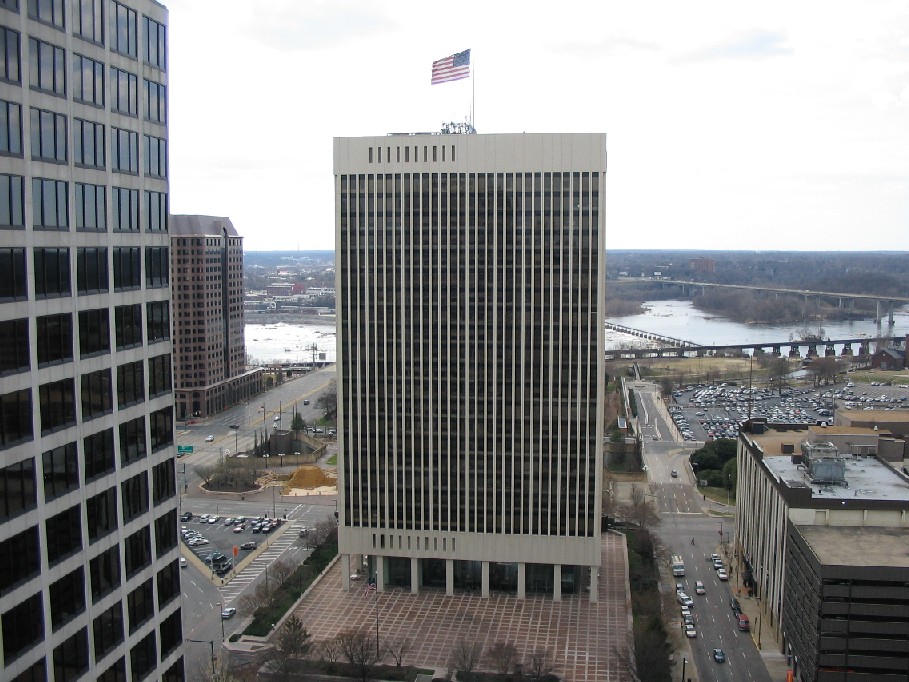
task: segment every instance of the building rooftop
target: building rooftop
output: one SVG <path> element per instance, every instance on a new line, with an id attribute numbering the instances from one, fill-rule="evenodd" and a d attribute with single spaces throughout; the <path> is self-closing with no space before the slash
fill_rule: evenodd
<path id="1" fill-rule="evenodd" d="M 811 490 L 811 500 L 881 500 L 909 502 L 909 481 L 891 468 L 873 456 L 854 456 L 840 450 L 845 466 L 845 485 L 811 483 L 804 465 L 792 459 L 801 454 L 800 446 L 802 442 L 820 443 L 827 442 L 833 436 L 853 435 L 858 442 L 867 443 L 870 437 L 876 438 L 880 432 L 865 428 L 823 428 L 817 427 L 802 431 L 770 431 L 749 437 L 764 451 L 763 461 L 769 473 L 791 489 Z M 791 445 L 794 452 L 783 454 L 783 445 Z"/>
<path id="2" fill-rule="evenodd" d="M 805 525 L 798 525 L 798 531 L 822 564 L 836 566 L 841 565 L 875 567 L 909 567 L 909 535 L 904 528 L 892 527 L 856 527 Z"/>
<path id="3" fill-rule="evenodd" d="M 862 421 L 879 422 L 883 424 L 890 423 L 909 423 L 909 410 L 875 410 L 848 409 L 836 411 L 838 416 L 851 421 Z"/>
<path id="4" fill-rule="evenodd" d="M 171 236 L 185 236 L 192 235 L 196 236 L 207 235 L 222 236 L 222 229 L 226 229 L 228 237 L 240 237 L 229 217 L 197 215 L 177 215 L 169 215 L 169 232 Z"/>

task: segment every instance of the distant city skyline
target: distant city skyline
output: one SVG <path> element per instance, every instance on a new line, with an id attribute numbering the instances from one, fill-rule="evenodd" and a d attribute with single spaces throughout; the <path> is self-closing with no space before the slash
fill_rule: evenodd
<path id="1" fill-rule="evenodd" d="M 469 0 L 444 10 L 409 1 L 240 3 L 236 0 L 165 0 L 171 14 L 171 180 L 173 213 L 230 215 L 249 250 L 334 249 L 331 137 L 439 130 L 443 121 L 464 120 L 475 87 L 478 132 L 607 132 L 610 150 L 607 248 L 909 250 L 905 221 L 909 200 L 909 54 L 906 43 L 909 13 L 904 3 L 772 2 L 752 6 L 700 0 L 690 3 L 569 3 L 556 12 L 537 12 L 511 2 L 481 4 Z M 476 79 L 430 86 L 431 62 L 469 48 Z"/>

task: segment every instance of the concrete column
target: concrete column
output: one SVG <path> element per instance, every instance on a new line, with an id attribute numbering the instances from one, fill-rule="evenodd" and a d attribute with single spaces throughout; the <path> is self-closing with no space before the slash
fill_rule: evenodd
<path id="1" fill-rule="evenodd" d="M 521 562 L 518 565 L 517 588 L 517 596 L 520 600 L 526 598 L 526 567 L 525 563 Z"/>
<path id="2" fill-rule="evenodd" d="M 554 583 L 553 588 L 553 600 L 557 602 L 562 600 L 561 587 L 561 565 L 555 564 L 553 567 L 553 579 Z"/>
<path id="3" fill-rule="evenodd" d="M 879 301 L 876 301 L 876 311 L 875 318 L 876 320 L 880 320 L 881 316 L 881 301 L 877 300 Z"/>
<path id="4" fill-rule="evenodd" d="M 590 603 L 598 603 L 598 590 L 599 568 L 600 567 L 594 566 L 589 567 L 590 575 L 589 587 Z"/>
<path id="5" fill-rule="evenodd" d="M 888 302 L 888 323 L 891 327 L 895 324 L 894 317 L 894 305 L 892 300 Z"/>
<path id="6" fill-rule="evenodd" d="M 351 573 L 350 568 L 350 554 L 343 554 L 341 557 L 342 585 L 343 590 L 346 592 L 350 592 L 350 577 Z"/>
<path id="7" fill-rule="evenodd" d="M 374 557 L 376 569 L 376 586 L 377 592 L 384 592 L 385 575 L 384 577 L 385 569 L 385 564 L 386 558 L 382 556 L 376 555 Z"/>
<path id="8" fill-rule="evenodd" d="M 419 559 L 414 557 L 410 559 L 411 579 L 411 594 L 419 594 Z"/>
<path id="9" fill-rule="evenodd" d="M 446 595 L 451 596 L 454 594 L 454 572 L 453 559 L 445 559 L 446 575 Z"/>
<path id="10" fill-rule="evenodd" d="M 489 598 L 490 589 L 489 562 L 484 560 L 481 564 L 481 596 L 485 598 Z"/>

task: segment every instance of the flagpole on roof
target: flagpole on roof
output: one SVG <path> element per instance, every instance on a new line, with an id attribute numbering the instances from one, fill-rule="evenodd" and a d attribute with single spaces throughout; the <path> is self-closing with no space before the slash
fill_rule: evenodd
<path id="1" fill-rule="evenodd" d="M 476 72 L 475 61 L 472 65 L 471 78 L 472 89 L 471 102 L 470 126 L 473 133 L 476 130 L 475 125 L 475 70 Z"/>

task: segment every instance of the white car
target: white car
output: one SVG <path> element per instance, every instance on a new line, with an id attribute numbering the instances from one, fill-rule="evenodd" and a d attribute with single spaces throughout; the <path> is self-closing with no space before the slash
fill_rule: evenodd
<path id="1" fill-rule="evenodd" d="M 205 442 L 213 442 L 214 440 L 214 436 L 212 433 L 205 438 Z"/>
<path id="2" fill-rule="evenodd" d="M 725 569 L 718 569 L 717 572 L 717 576 L 721 581 L 725 581 L 728 580 L 728 575 Z"/>
<path id="3" fill-rule="evenodd" d="M 180 568 L 186 568 L 187 566 L 187 559 L 183 557 L 181 557 L 179 561 L 180 563 Z"/>
<path id="4" fill-rule="evenodd" d="M 695 590 L 696 594 L 701 595 L 706 595 L 706 589 L 702 581 L 696 581 L 695 586 Z"/>
<path id="5" fill-rule="evenodd" d="M 686 637 L 691 638 L 697 638 L 696 628 L 692 625 L 687 625 L 685 631 Z"/>
<path id="6" fill-rule="evenodd" d="M 237 609 L 233 607 L 230 607 L 223 610 L 221 615 L 223 619 L 228 619 L 233 617 L 236 613 Z"/>

